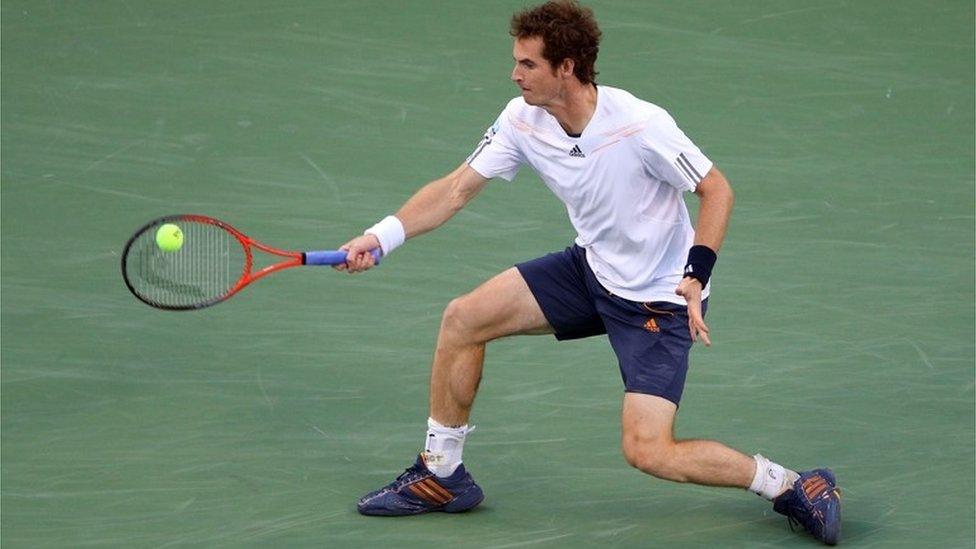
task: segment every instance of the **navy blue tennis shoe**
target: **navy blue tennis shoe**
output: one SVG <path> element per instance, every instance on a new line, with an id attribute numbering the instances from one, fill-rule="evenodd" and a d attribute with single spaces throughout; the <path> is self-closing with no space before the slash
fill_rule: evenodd
<path id="1" fill-rule="evenodd" d="M 376 516 L 398 516 L 437 512 L 457 513 L 467 511 L 478 505 L 483 499 L 483 493 L 462 463 L 450 477 L 437 477 L 427 468 L 421 453 L 414 465 L 407 469 L 390 484 L 361 498 L 356 506 L 361 514 Z"/>
<path id="2" fill-rule="evenodd" d="M 802 472 L 792 487 L 774 500 L 774 510 L 788 517 L 791 527 L 797 522 L 817 539 L 828 545 L 836 545 L 840 539 L 841 527 L 841 495 L 832 472 L 828 469 L 816 469 L 808 472 Z"/>

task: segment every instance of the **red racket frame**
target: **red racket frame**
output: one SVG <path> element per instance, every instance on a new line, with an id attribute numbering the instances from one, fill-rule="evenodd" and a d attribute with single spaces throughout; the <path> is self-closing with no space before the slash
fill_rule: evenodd
<path id="1" fill-rule="evenodd" d="M 262 243 L 246 235 L 227 223 L 208 216 L 189 214 L 178 216 L 180 220 L 211 224 L 219 227 L 225 230 L 235 237 L 241 244 L 245 252 L 245 267 L 242 276 L 226 295 L 214 303 L 228 299 L 248 285 L 272 273 L 288 268 L 304 265 L 304 256 L 303 252 L 281 250 Z M 266 253 L 290 259 L 269 265 L 252 274 L 253 260 L 252 246 Z"/>
<path id="2" fill-rule="evenodd" d="M 139 300 L 153 307 L 168 310 L 194 310 L 215 305 L 228 299 L 250 284 L 270 274 L 284 269 L 305 265 L 305 252 L 283 250 L 266 245 L 246 235 L 227 223 L 206 215 L 181 214 L 162 217 L 152 221 L 136 231 L 126 244 L 122 256 L 122 274 L 127 287 Z M 181 221 L 192 222 L 214 225 L 228 232 L 241 244 L 245 254 L 245 265 L 242 275 L 227 293 L 218 298 L 202 303 L 190 305 L 166 305 L 150 301 L 138 293 L 130 282 L 126 270 L 126 261 L 130 248 L 137 238 L 149 229 L 164 223 Z M 271 255 L 287 258 L 288 259 L 265 267 L 253 273 L 253 247 Z"/>

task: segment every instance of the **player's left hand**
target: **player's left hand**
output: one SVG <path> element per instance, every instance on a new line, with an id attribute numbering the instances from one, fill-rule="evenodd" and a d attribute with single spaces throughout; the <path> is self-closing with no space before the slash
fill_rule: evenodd
<path id="1" fill-rule="evenodd" d="M 687 302 L 687 306 L 689 318 L 689 329 L 691 338 L 693 342 L 698 341 L 699 336 L 705 345 L 710 347 L 709 329 L 703 320 L 701 295 L 703 289 L 700 281 L 691 277 L 685 277 L 681 281 L 675 291 L 677 295 L 684 297 Z"/>

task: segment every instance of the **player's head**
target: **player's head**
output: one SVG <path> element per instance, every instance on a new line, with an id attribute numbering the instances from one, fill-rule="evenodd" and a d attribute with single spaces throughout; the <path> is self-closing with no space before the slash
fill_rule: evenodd
<path id="1" fill-rule="evenodd" d="M 571 0 L 560 0 L 549 2 L 517 13 L 512 17 L 510 33 L 515 39 L 513 53 L 516 63 L 511 78 L 520 88 L 527 103 L 535 105 L 545 105 L 561 94 L 567 84 L 571 82 L 584 85 L 595 84 L 596 71 L 595 66 L 601 33 L 592 11 Z"/>

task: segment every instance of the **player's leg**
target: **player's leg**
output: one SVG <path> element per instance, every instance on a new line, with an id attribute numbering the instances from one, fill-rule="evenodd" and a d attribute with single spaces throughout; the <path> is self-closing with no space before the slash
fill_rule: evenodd
<path id="1" fill-rule="evenodd" d="M 595 309 L 581 270 L 586 261 L 582 248 L 574 247 L 523 263 L 496 276 L 468 294 L 452 301 L 445 310 L 432 368 L 430 402 L 430 415 L 424 455 L 431 470 L 440 477 L 450 475 L 460 465 L 468 419 L 481 377 L 486 342 L 505 336 L 520 334 L 532 335 L 553 334 L 559 339 L 569 339 L 604 333 L 603 323 Z"/>
<path id="2" fill-rule="evenodd" d="M 686 306 L 666 302 L 640 303 L 627 300 L 606 292 L 598 300 L 595 306 L 603 318 L 611 345 L 617 357 L 626 392 L 622 412 L 623 439 L 622 449 L 628 462 L 642 471 L 663 479 L 714 486 L 750 487 L 757 471 L 756 460 L 717 442 L 706 440 L 676 440 L 673 435 L 674 416 L 682 395 L 689 362 L 689 353 L 693 343 L 688 328 L 689 319 Z M 772 471 L 781 484 L 770 498 L 775 497 L 789 485 L 785 471 L 781 468 Z M 707 314 L 708 300 L 702 303 L 703 312 Z"/>
<path id="3" fill-rule="evenodd" d="M 551 334 L 553 331 L 519 270 L 513 267 L 497 275 L 469 293 L 450 302 L 443 314 L 432 367 L 430 387 L 430 417 L 441 425 L 459 427 L 467 423 L 481 377 L 486 342 L 506 336 L 521 334 L 534 335 Z"/>
<path id="4" fill-rule="evenodd" d="M 718 442 L 707 440 L 678 440 L 674 438 L 674 417 L 682 392 L 688 365 L 688 353 L 691 347 L 687 313 L 684 307 L 666 303 L 641 304 L 631 302 L 610 295 L 597 304 L 618 359 L 626 388 L 622 414 L 624 454 L 629 463 L 649 474 L 668 480 L 714 486 L 742 487 L 773 501 L 775 510 L 798 522 L 818 539 L 829 544 L 837 543 L 840 535 L 840 497 L 832 471 L 825 469 L 796 473 L 757 454 L 751 458 Z"/>
<path id="5" fill-rule="evenodd" d="M 412 466 L 390 484 L 363 497 L 358 504 L 358 511 L 368 515 L 409 515 L 433 511 L 456 512 L 466 511 L 478 505 L 483 498 L 482 490 L 462 465 L 461 458 L 465 438 L 469 430 L 467 422 L 482 374 L 485 346 L 488 341 L 509 335 L 553 333 L 543 313 L 518 269 L 512 268 L 497 275 L 469 293 L 450 302 L 443 315 L 432 368 L 430 387 L 430 414 L 424 451 Z"/>
<path id="6" fill-rule="evenodd" d="M 446 309 L 443 317 L 432 369 L 429 419 L 424 451 L 412 467 L 390 484 L 363 497 L 358 504 L 360 513 L 374 515 L 406 515 L 434 511 L 459 512 L 474 508 L 484 496 L 461 462 L 461 455 L 468 430 L 467 422 L 481 376 L 486 342 L 514 334 L 554 334 L 559 339 L 569 339 L 602 333 L 604 329 L 581 277 L 582 248 L 571 247 L 560 253 L 551 254 L 519 265 L 496 276 L 468 294 L 452 301 Z"/>
<path id="7" fill-rule="evenodd" d="M 673 435 L 674 416 L 677 409 L 675 403 L 658 396 L 629 392 L 624 397 L 622 415 L 622 449 L 627 462 L 644 472 L 663 479 L 679 482 L 688 482 L 704 485 L 749 488 L 755 474 L 756 464 L 754 459 L 715 441 L 705 440 L 676 440 Z"/>

